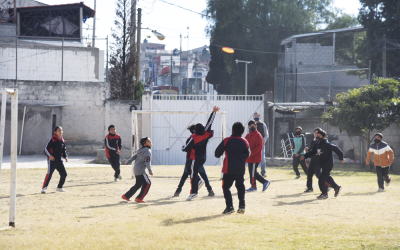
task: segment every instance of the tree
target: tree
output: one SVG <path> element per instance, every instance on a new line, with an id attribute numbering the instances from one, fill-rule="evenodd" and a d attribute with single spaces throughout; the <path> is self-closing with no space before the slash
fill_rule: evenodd
<path id="1" fill-rule="evenodd" d="M 144 86 L 142 82 L 141 81 L 137 81 L 139 82 L 135 85 L 135 100 L 139 100 L 140 101 L 142 100 L 142 96 L 144 91 Z"/>
<path id="2" fill-rule="evenodd" d="M 355 136 L 359 136 L 363 138 L 366 143 L 363 143 L 364 155 L 366 155 L 370 144 L 372 142 L 374 133 L 381 132 L 392 124 L 400 121 L 400 99 L 397 95 L 400 86 L 399 82 L 393 79 L 389 79 L 379 78 L 375 84 L 371 85 L 365 85 L 357 89 L 350 90 L 336 95 L 336 99 L 337 107 L 331 107 L 322 115 L 323 123 L 327 123 L 332 126 L 339 128 L 341 132 L 346 131 L 351 139 Z M 353 145 L 356 153 L 361 157 L 361 153 L 359 149 Z"/>
<path id="3" fill-rule="evenodd" d="M 357 66 L 362 67 L 369 67 L 369 60 L 371 60 L 371 71 L 378 76 L 383 76 L 382 65 L 382 56 L 385 46 L 384 35 L 386 35 L 386 48 L 387 52 L 386 59 L 386 75 L 389 77 L 396 77 L 400 76 L 400 25 L 400 2 L 396 0 L 383 0 L 379 1 L 365 0 L 359 0 L 362 6 L 359 10 L 358 20 L 367 30 L 367 35 L 356 48 L 357 60 Z"/>
<path id="4" fill-rule="evenodd" d="M 210 37 L 210 48 L 211 55 L 210 70 L 207 76 L 207 82 L 213 84 L 218 92 L 226 94 L 244 94 L 245 68 L 243 64 L 236 64 L 234 59 L 253 61 L 248 67 L 248 94 L 259 94 L 269 90 L 273 90 L 274 70 L 278 64 L 278 54 L 281 49 L 280 44 L 281 40 L 294 34 L 316 31 L 319 23 L 328 23 L 335 15 L 329 9 L 332 0 L 300 0 L 268 1 L 250 0 L 246 1 L 238 0 L 208 0 L 204 14 L 208 16 L 209 24 L 206 30 Z M 226 54 L 221 51 L 222 46 L 242 49 L 244 50 L 236 50 L 234 54 Z"/>
<path id="5" fill-rule="evenodd" d="M 110 82 L 110 86 L 111 98 L 113 99 L 132 100 L 134 93 L 134 79 L 136 64 L 135 66 L 136 60 L 135 56 L 131 56 L 132 50 L 135 46 L 131 40 L 131 18 L 131 0 L 116 0 L 116 17 L 114 21 L 115 26 L 112 30 L 112 36 L 114 40 L 111 47 L 110 64 L 111 64 L 109 80 Z"/>

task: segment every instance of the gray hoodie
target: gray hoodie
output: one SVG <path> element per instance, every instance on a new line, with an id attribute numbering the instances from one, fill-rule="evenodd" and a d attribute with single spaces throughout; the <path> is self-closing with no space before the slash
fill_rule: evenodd
<path id="1" fill-rule="evenodd" d="M 151 149 L 148 147 L 141 147 L 137 152 L 137 153 L 132 156 L 127 162 L 129 165 L 132 161 L 136 160 L 133 169 L 134 175 L 143 175 L 145 172 L 146 166 L 148 170 L 151 175 L 153 173 L 151 167 Z"/>

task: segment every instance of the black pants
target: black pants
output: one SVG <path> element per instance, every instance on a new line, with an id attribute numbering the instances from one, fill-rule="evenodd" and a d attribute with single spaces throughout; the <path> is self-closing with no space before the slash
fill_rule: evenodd
<path id="1" fill-rule="evenodd" d="M 230 189 L 234 181 L 238 193 L 239 205 L 239 207 L 245 207 L 245 192 L 244 175 L 239 175 L 223 174 L 222 185 L 224 195 L 227 209 L 228 208 L 233 207 L 233 204 L 232 197 Z"/>
<path id="2" fill-rule="evenodd" d="M 44 183 L 42 188 L 44 188 L 48 186 L 53 174 L 54 170 L 56 170 L 59 172 L 60 176 L 59 184 L 58 184 L 57 188 L 62 188 L 65 182 L 67 175 L 67 173 L 62 161 L 50 161 L 48 158 L 48 169 L 47 174 L 45 178 Z"/>
<path id="3" fill-rule="evenodd" d="M 379 188 L 384 189 L 384 180 L 388 183 L 390 182 L 389 169 L 389 167 L 384 167 L 376 166 L 377 178 Z"/>
<path id="4" fill-rule="evenodd" d="M 318 182 L 320 190 L 322 193 L 323 194 L 327 194 L 328 185 L 327 187 L 326 183 L 329 183 L 331 187 L 335 189 L 339 187 L 335 182 L 333 178 L 331 177 L 330 173 L 333 167 L 326 167 L 322 166 L 322 171 Z"/>
<path id="5" fill-rule="evenodd" d="M 315 175 L 319 180 L 321 173 L 321 168 L 318 163 L 315 163 L 311 162 L 308 169 L 307 178 L 307 189 L 313 190 L 313 187 L 312 180 L 314 173 Z M 327 179 L 327 183 L 325 183 L 327 186 L 327 188 L 332 185 L 330 184 L 329 183 Z"/>
<path id="6" fill-rule="evenodd" d="M 307 169 L 307 165 L 305 161 L 305 158 L 304 160 L 300 160 L 301 155 L 297 156 L 299 157 L 293 156 L 293 169 L 298 177 L 300 174 L 300 173 L 298 169 L 298 165 L 300 164 L 305 174 L 307 175 L 308 171 Z"/>
<path id="7" fill-rule="evenodd" d="M 257 168 L 259 164 L 260 163 L 248 163 L 248 168 L 250 177 L 250 181 L 251 187 L 255 188 L 255 189 L 257 188 L 256 184 L 256 180 L 263 184 L 267 182 L 267 180 L 260 175 L 261 174 L 257 172 Z"/>
<path id="8" fill-rule="evenodd" d="M 205 163 L 206 159 L 195 159 L 197 160 L 193 160 L 191 166 L 188 170 L 189 170 L 189 174 L 191 178 L 191 189 L 190 194 L 193 194 L 198 193 L 198 176 L 199 170 L 203 165 Z"/>
<path id="9" fill-rule="evenodd" d="M 150 179 L 146 173 L 142 174 L 144 175 L 135 175 L 136 181 L 135 185 L 131 187 L 131 189 L 127 192 L 125 193 L 125 197 L 130 198 L 137 192 L 137 190 L 141 188 L 141 192 L 139 194 L 136 198 L 143 200 L 144 198 L 147 194 L 150 188 L 151 184 L 151 183 Z"/>
<path id="10" fill-rule="evenodd" d="M 120 173 L 120 157 L 118 154 L 109 158 L 108 159 L 111 165 L 115 172 L 114 177 L 117 178 L 119 177 Z"/>
<path id="11" fill-rule="evenodd" d="M 188 159 L 186 161 L 184 172 L 179 183 L 178 188 L 179 189 L 181 190 L 184 185 L 184 184 L 189 176 L 189 169 L 191 168 L 192 162 L 194 160 Z M 208 191 L 212 190 L 207 174 L 206 174 L 204 166 L 203 166 L 199 168 L 199 174 L 204 181 Z"/>

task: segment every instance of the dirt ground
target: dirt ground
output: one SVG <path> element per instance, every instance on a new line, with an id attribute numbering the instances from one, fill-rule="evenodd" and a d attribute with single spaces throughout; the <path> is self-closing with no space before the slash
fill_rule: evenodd
<path id="1" fill-rule="evenodd" d="M 220 168 L 210 166 L 206 169 L 216 196 L 208 198 L 206 187 L 201 188 L 199 197 L 190 202 L 185 200 L 189 194 L 189 182 L 188 180 L 180 197 L 172 197 L 183 171 L 183 166 L 153 166 L 154 175 L 151 179 L 152 185 L 146 198 L 147 204 L 139 204 L 123 201 L 120 197 L 135 183 L 131 178 L 131 167 L 123 166 L 122 171 L 123 181 L 114 182 L 111 167 L 67 168 L 68 176 L 64 187 L 68 191 L 64 193 L 54 192 L 59 178 L 58 172 L 54 174 L 46 194 L 39 194 L 46 173 L 46 169 L 18 169 L 16 229 L 0 230 L 0 249 L 200 249 L 400 249 L 400 179 L 398 175 L 392 175 L 392 183 L 384 193 L 377 193 L 376 174 L 352 171 L 336 170 L 332 174 L 338 184 L 343 186 L 342 194 L 334 199 L 332 191 L 328 200 L 316 200 L 318 185 L 314 178 L 314 193 L 304 194 L 306 175 L 295 181 L 295 173 L 288 167 L 267 169 L 268 179 L 273 182 L 266 192 L 261 192 L 261 184 L 257 192 L 246 194 L 246 214 L 221 215 L 225 207 L 220 179 Z M 9 170 L 3 170 L 0 185 L 0 228 L 8 226 L 9 196 Z M 238 203 L 235 187 L 233 189 L 235 210 Z M 246 172 L 246 187 L 249 187 L 248 176 Z"/>

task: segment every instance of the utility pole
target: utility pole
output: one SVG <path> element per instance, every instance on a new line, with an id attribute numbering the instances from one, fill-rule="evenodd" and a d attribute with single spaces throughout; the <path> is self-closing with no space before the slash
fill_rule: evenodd
<path id="1" fill-rule="evenodd" d="M 131 20 L 130 39 L 130 47 L 129 52 L 130 50 L 130 55 L 134 63 L 133 67 L 137 66 L 137 62 L 135 62 L 137 58 L 136 57 L 136 45 L 135 41 L 136 35 L 136 0 L 132 0 L 131 3 Z M 135 70 L 133 73 L 133 75 L 137 77 L 136 74 Z M 132 89 L 132 93 L 134 93 L 134 89 Z"/>
<path id="2" fill-rule="evenodd" d="M 188 34 L 187 37 L 187 87 L 186 85 L 187 90 L 189 89 L 189 27 L 187 27 Z M 188 92 L 190 91 L 188 91 L 186 91 Z"/>
<path id="3" fill-rule="evenodd" d="M 197 52 L 196 50 L 195 59 L 195 65 L 196 63 L 195 68 L 195 84 L 197 92 L 198 95 L 199 93 L 199 91 L 200 89 L 198 85 L 197 78 L 197 73 L 198 61 L 197 56 Z"/>
<path id="4" fill-rule="evenodd" d="M 384 34 L 383 37 L 383 46 L 382 63 L 382 77 L 385 78 L 386 78 L 386 34 Z"/>
<path id="5" fill-rule="evenodd" d="M 137 39 L 137 66 L 136 81 L 137 83 L 140 79 L 141 71 L 141 66 L 140 62 L 141 56 L 141 8 L 138 8 L 138 22 Z"/>
<path id="6" fill-rule="evenodd" d="M 173 62 L 173 58 L 171 54 L 171 61 L 170 76 L 170 96 L 171 94 L 171 90 L 173 82 L 172 77 L 172 72 Z"/>
<path id="7" fill-rule="evenodd" d="M 92 47 L 95 47 L 95 38 L 96 22 L 96 0 L 94 0 L 94 8 L 95 16 L 93 18 L 93 34 L 92 43 Z"/>
<path id="8" fill-rule="evenodd" d="M 108 59 L 109 61 L 108 56 L 108 36 L 107 34 L 106 41 L 106 82 L 108 82 Z"/>
<path id="9" fill-rule="evenodd" d="M 181 94 L 183 94 L 182 89 L 182 74 L 181 69 L 182 71 L 181 64 L 182 59 L 181 61 L 182 49 L 182 35 L 180 32 L 180 50 L 179 54 L 180 52 L 179 57 L 180 60 L 179 65 L 179 72 L 180 88 Z"/>

